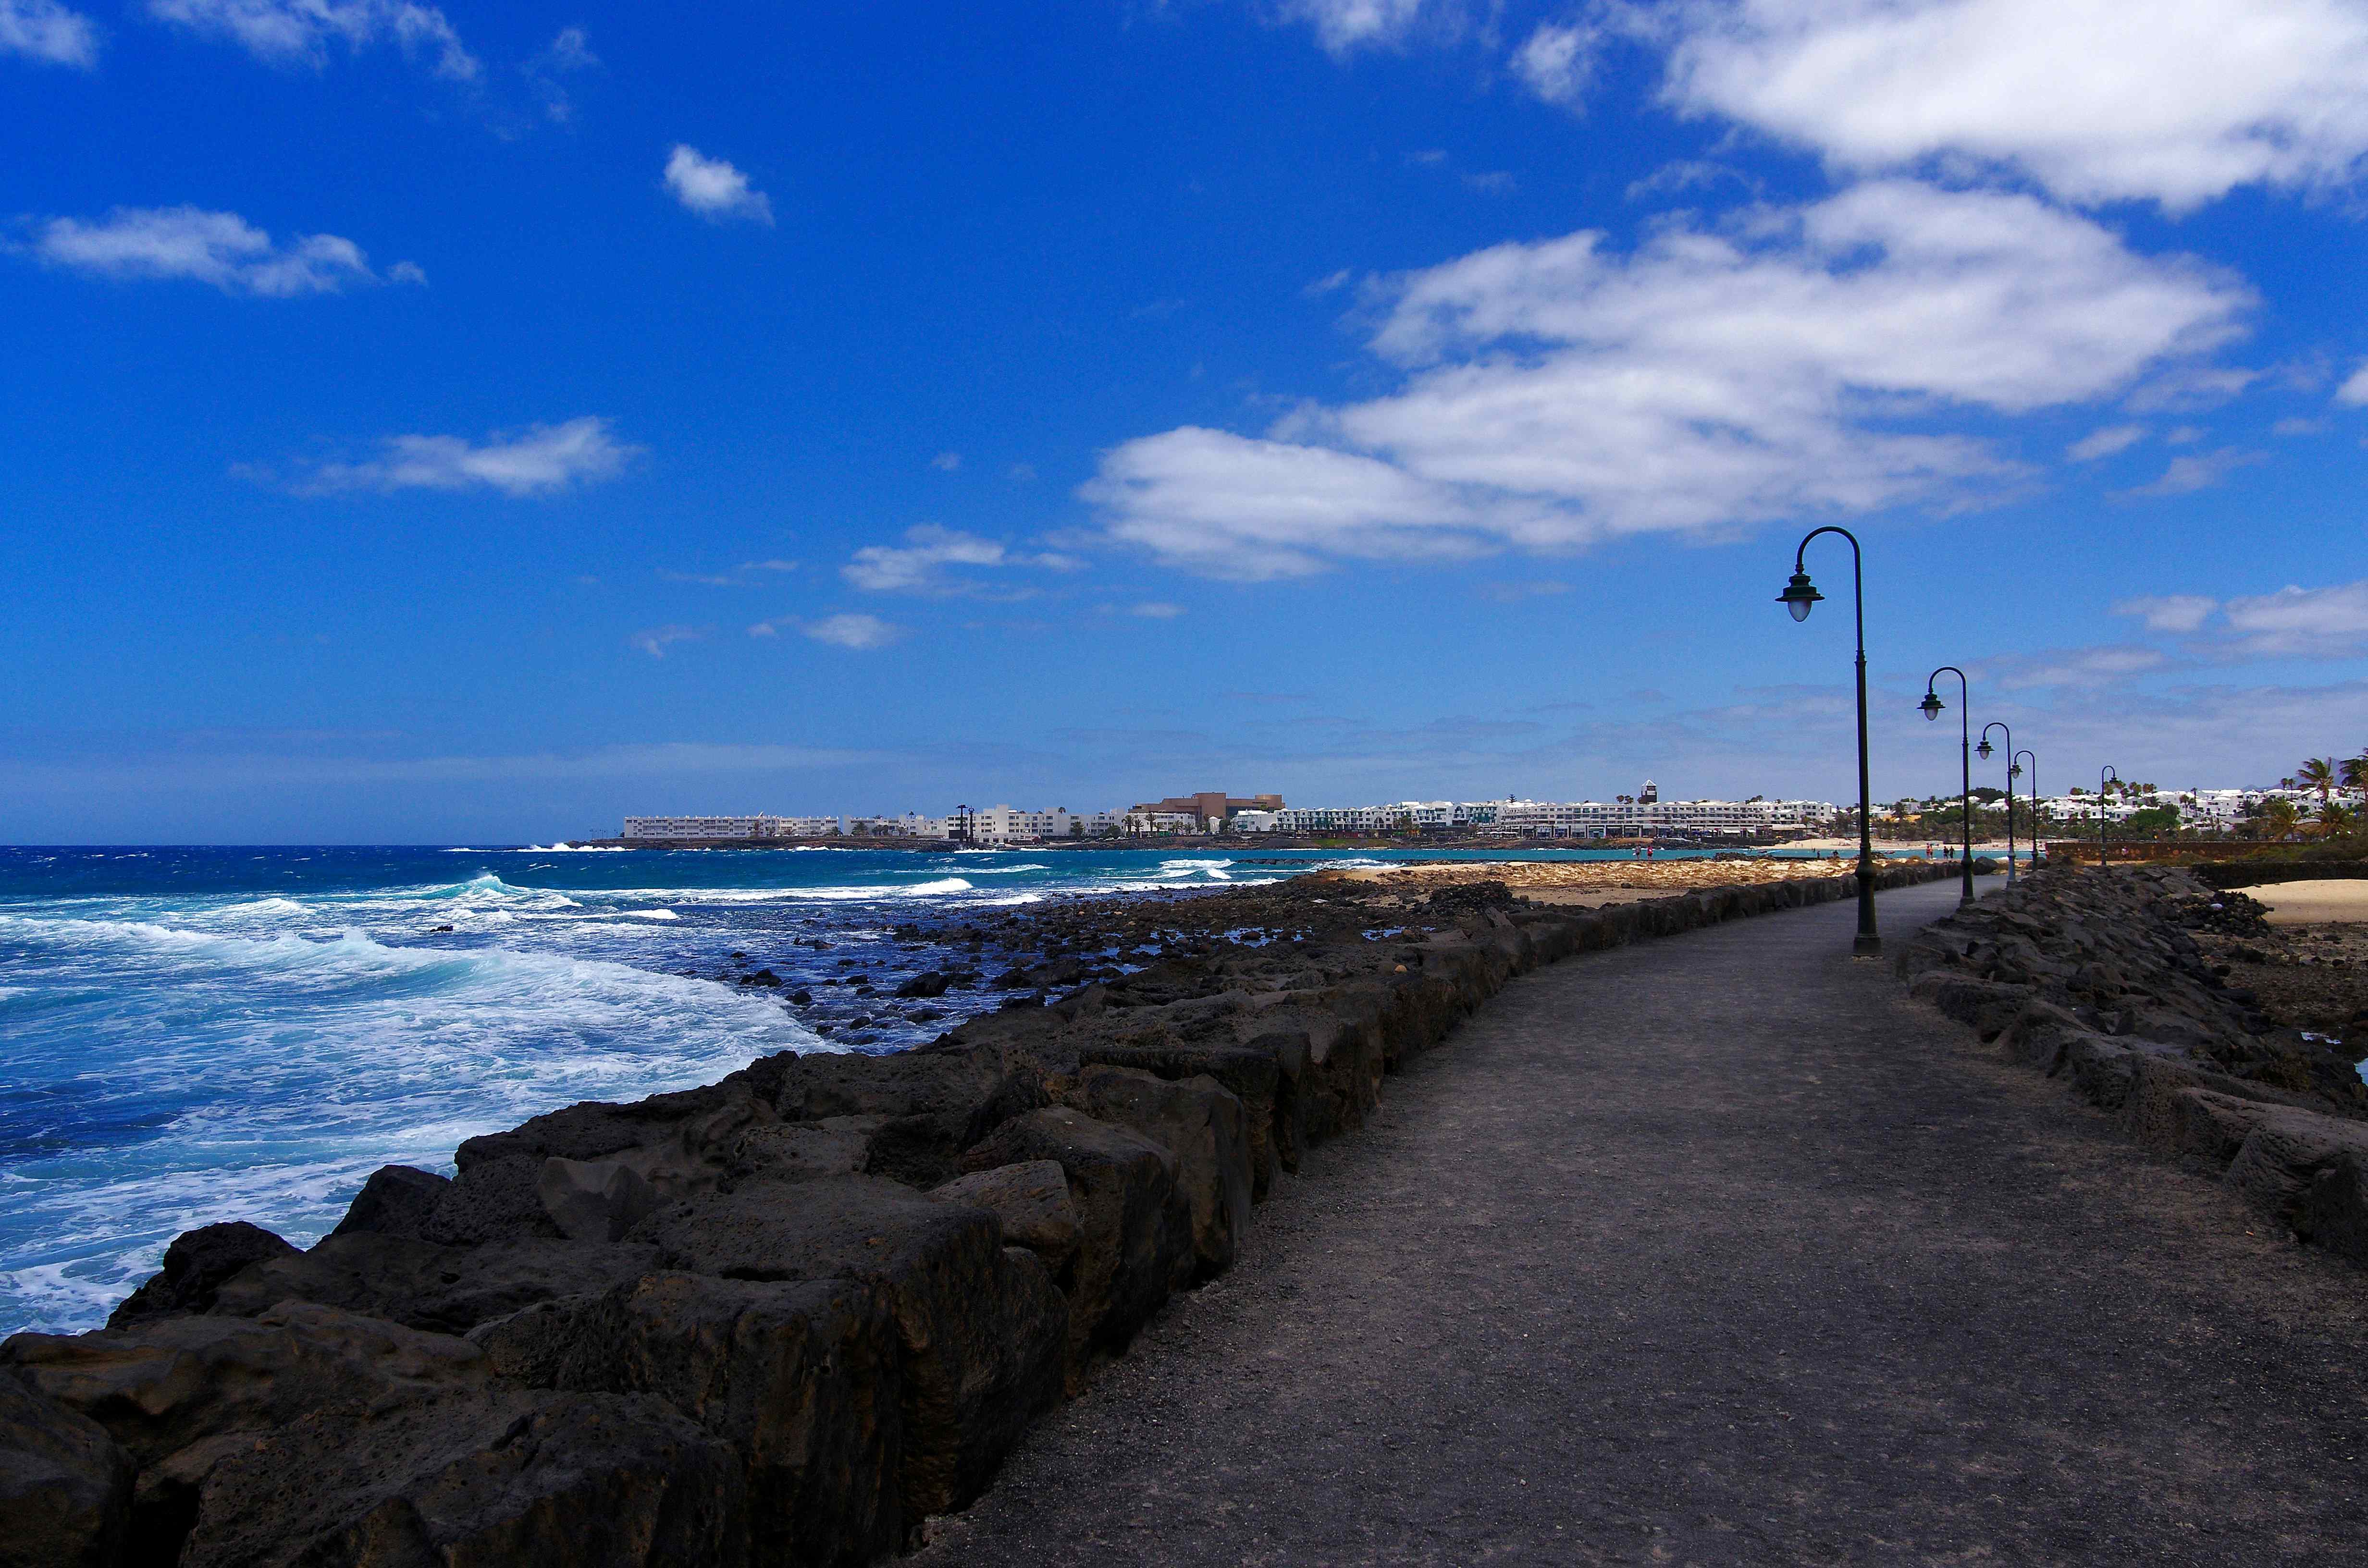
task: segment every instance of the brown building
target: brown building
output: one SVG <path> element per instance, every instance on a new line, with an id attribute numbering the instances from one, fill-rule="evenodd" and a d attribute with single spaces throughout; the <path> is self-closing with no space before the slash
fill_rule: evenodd
<path id="1" fill-rule="evenodd" d="M 1230 797 L 1221 791 L 1203 791 L 1182 797 L 1170 797 L 1156 802 L 1136 804 L 1131 809 L 1133 812 L 1165 814 L 1189 814 L 1202 822 L 1220 821 L 1244 810 L 1280 811 L 1285 805 L 1281 794 L 1261 794 L 1247 798 Z"/>

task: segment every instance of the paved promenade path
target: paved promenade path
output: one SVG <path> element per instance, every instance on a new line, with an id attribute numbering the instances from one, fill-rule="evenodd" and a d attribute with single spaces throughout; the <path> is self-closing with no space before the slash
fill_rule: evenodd
<path id="1" fill-rule="evenodd" d="M 937 1523 L 921 1568 L 1148 1564 L 2368 1562 L 2368 1275 L 2272 1235 L 2211 1182 L 2143 1156 L 2054 1084 L 1997 1061 L 1965 1031 L 1907 1000 L 1887 969 L 1845 958 L 1855 909 L 1846 901 L 1570 960 L 1521 980 L 1385 1090 L 1378 1122 L 1313 1153 L 1298 1179 L 1281 1179 L 1235 1271 L 1171 1306 L 1086 1397 L 1049 1415 L 968 1515 Z M 1953 882 L 1885 893 L 1880 914 L 1895 939 L 1952 906 Z"/>

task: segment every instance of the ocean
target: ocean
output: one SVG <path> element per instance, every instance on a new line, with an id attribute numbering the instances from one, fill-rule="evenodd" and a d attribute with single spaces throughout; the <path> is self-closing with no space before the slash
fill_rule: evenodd
<path id="1" fill-rule="evenodd" d="M 954 991 L 924 1005 L 892 1001 L 895 983 L 942 960 L 896 940 L 901 922 L 988 918 L 1047 898 L 1245 886 L 1321 867 L 1429 858 L 1424 852 L 914 851 L 666 851 L 336 846 L 245 848 L 0 848 L 0 1331 L 85 1329 L 154 1270 L 173 1235 L 207 1221 L 244 1218 L 307 1246 L 333 1226 L 369 1172 L 392 1162 L 448 1172 L 458 1142 L 580 1099 L 625 1099 L 710 1082 L 774 1051 L 902 1051 L 1000 1001 L 993 991 Z M 1520 858 L 1607 858 L 1583 851 L 1521 854 Z M 780 986 L 740 983 L 757 967 L 778 976 Z"/>

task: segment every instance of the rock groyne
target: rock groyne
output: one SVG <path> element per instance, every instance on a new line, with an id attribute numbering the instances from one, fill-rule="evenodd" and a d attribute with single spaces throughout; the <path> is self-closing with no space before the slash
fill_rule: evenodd
<path id="1" fill-rule="evenodd" d="M 1051 997 L 1027 992 L 914 1052 L 770 1056 L 710 1087 L 621 1105 L 579 1104 L 461 1145 L 452 1178 L 395 1166 L 373 1176 L 336 1231 L 308 1251 L 236 1221 L 186 1233 L 105 1329 L 76 1335 L 20 1334 L 0 1344 L 0 1566 L 50 1565 L 862 1563 L 910 1545 L 922 1520 L 973 1499 L 1032 1418 L 1085 1385 L 1172 1293 L 1225 1270 L 1260 1197 L 1314 1145 L 1363 1124 L 1389 1072 L 1438 1041 L 1514 974 L 1566 957 L 1849 894 L 1846 879 L 1731 887 L 1592 910 L 1539 908 L 1497 884 L 1440 888 L 1418 903 L 1338 879 L 1315 877 L 1190 903 L 1201 931 L 1133 972 Z M 1886 887 L 1952 873 L 1919 864 L 1884 870 Z"/>
<path id="2" fill-rule="evenodd" d="M 2010 1059 L 2061 1079 L 2146 1149 L 2214 1175 L 2263 1216 L 2304 1241 L 2368 1263 L 2368 1094 L 2350 1053 L 2331 1041 L 2273 1023 L 2251 992 L 2229 986 L 2206 946 L 2216 933 L 2242 937 L 2260 914 L 2243 895 L 2222 892 L 2191 870 L 2154 867 L 2047 869 L 1918 933 L 1896 960 L 1913 993 L 1994 1043 Z"/>

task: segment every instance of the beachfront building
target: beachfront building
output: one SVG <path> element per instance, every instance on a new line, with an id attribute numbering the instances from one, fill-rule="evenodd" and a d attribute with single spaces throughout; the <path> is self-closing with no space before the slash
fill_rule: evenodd
<path id="1" fill-rule="evenodd" d="M 1127 814 L 1112 812 L 1073 812 L 1064 807 L 1033 811 L 1000 805 L 973 811 L 967 820 L 972 843 L 993 844 L 1067 839 L 1109 835 L 1125 830 Z"/>
<path id="2" fill-rule="evenodd" d="M 1690 833 L 1729 835 L 1805 830 L 1833 816 L 1833 806 L 1821 801 L 1661 801 L 1648 785 L 1645 796 L 1611 801 L 1540 801 L 1516 799 L 1483 801 L 1408 801 L 1372 806 L 1290 809 L 1273 812 L 1273 829 L 1294 833 L 1467 833 L 1490 835 L 1594 839 Z"/>
<path id="3" fill-rule="evenodd" d="M 622 837 L 629 840 L 668 841 L 803 839 L 839 835 L 842 830 L 840 819 L 832 817 L 756 815 L 647 816 L 624 818 Z"/>
<path id="4" fill-rule="evenodd" d="M 853 816 L 847 819 L 847 834 L 853 837 L 942 839 L 950 836 L 950 819 L 909 812 L 899 815 Z"/>

